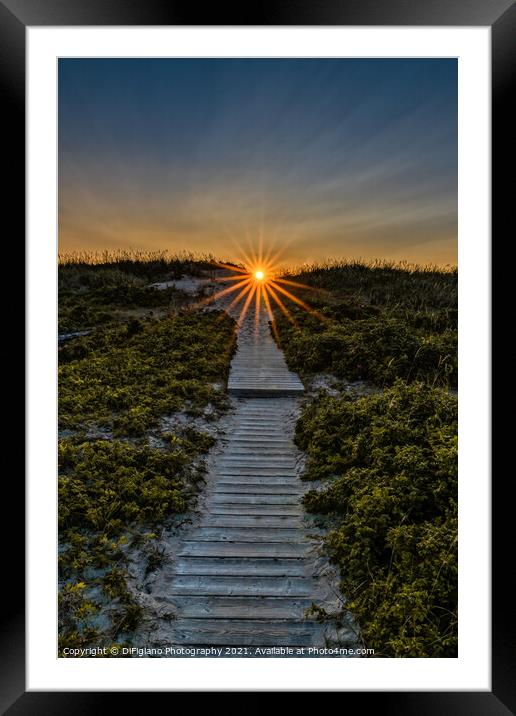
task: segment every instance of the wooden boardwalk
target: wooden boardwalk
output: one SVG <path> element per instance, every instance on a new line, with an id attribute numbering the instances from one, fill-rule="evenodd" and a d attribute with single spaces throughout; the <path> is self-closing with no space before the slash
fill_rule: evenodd
<path id="1" fill-rule="evenodd" d="M 319 603 L 325 596 L 314 570 L 313 545 L 300 500 L 306 486 L 300 480 L 296 466 L 299 454 L 293 440 L 293 429 L 298 408 L 297 396 L 303 392 L 303 386 L 297 375 L 289 373 L 282 354 L 275 345 L 264 316 L 258 324 L 250 315 L 239 329 L 238 350 L 232 363 L 228 386 L 235 408 L 226 431 L 226 439 L 211 463 L 199 519 L 185 534 L 176 558 L 164 571 L 161 583 L 161 600 L 175 607 L 177 618 L 171 625 L 174 645 L 207 647 L 213 646 L 263 647 L 274 646 L 323 647 L 325 643 L 325 625 L 304 618 L 305 611 L 314 601 Z"/>
<path id="2" fill-rule="evenodd" d="M 273 339 L 269 328 L 266 314 L 263 309 L 258 320 L 251 314 L 245 319 L 239 331 L 239 339 L 238 350 L 232 362 L 228 383 L 228 392 L 233 395 L 251 397 L 298 396 L 304 392 L 303 384 L 297 375 L 288 370 L 283 354 L 279 349 Z"/>

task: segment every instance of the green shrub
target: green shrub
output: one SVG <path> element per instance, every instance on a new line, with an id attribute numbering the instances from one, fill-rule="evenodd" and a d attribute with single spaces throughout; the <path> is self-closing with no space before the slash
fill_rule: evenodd
<path id="1" fill-rule="evenodd" d="M 444 657 L 457 655 L 457 399 L 445 390 L 420 384 L 407 385 L 398 380 L 394 386 L 379 394 L 353 399 L 347 394 L 338 397 L 322 396 L 305 408 L 296 428 L 296 442 L 308 455 L 306 479 L 324 479 L 322 490 L 309 490 L 304 499 L 307 511 L 332 515 L 337 525 L 324 539 L 332 560 L 339 565 L 342 576 L 342 591 L 349 599 L 348 607 L 359 621 L 366 644 L 374 648 L 377 656 Z"/>
<path id="2" fill-rule="evenodd" d="M 367 380 L 381 387 L 391 385 L 399 378 L 408 382 L 422 381 L 432 385 L 457 387 L 457 272 L 381 264 L 339 263 L 310 267 L 292 277 L 311 288 L 288 287 L 291 292 L 309 304 L 318 314 L 310 313 L 287 301 L 295 323 L 290 322 L 273 303 L 276 328 L 289 368 L 305 376 L 324 371 L 350 381 Z"/>
<path id="3" fill-rule="evenodd" d="M 193 460 L 213 446 L 213 437 L 189 427 L 163 431 L 162 418 L 178 411 L 201 416 L 209 405 L 209 415 L 216 419 L 227 406 L 227 396 L 216 387 L 225 381 L 235 344 L 235 323 L 224 313 L 169 309 L 189 299 L 173 289 L 161 292 L 147 287 L 148 282 L 179 276 L 187 263 L 153 259 L 150 263 L 123 256 L 108 266 L 76 262 L 60 265 L 60 331 L 91 327 L 90 334 L 68 341 L 59 350 L 59 424 L 64 434 L 59 443 L 59 655 L 66 648 L 118 645 L 121 639 L 131 641 L 143 617 L 143 610 L 128 586 L 128 565 L 135 552 L 146 561 L 146 573 L 164 563 L 163 550 L 152 543 L 156 535 L 149 530 L 190 509 L 204 471 L 203 463 Z M 140 308 L 167 307 L 168 315 L 150 318 Z"/>
<path id="4" fill-rule="evenodd" d="M 221 412 L 227 404 L 225 395 L 210 384 L 225 381 L 235 342 L 233 321 L 227 316 L 218 312 L 198 313 L 192 311 L 175 314 L 159 320 L 140 321 L 136 331 L 134 326 L 129 332 L 124 324 L 101 328 L 87 336 L 75 339 L 69 349 L 65 348 L 59 371 L 59 424 L 62 429 L 75 429 L 96 426 L 112 430 L 118 436 L 137 436 L 156 426 L 161 415 L 178 411 L 187 404 L 194 413 L 200 414 L 209 403 Z"/>
<path id="5" fill-rule="evenodd" d="M 108 536 L 120 533 L 123 528 L 135 521 L 158 520 L 169 514 L 183 512 L 187 506 L 183 493 L 184 485 L 182 471 L 190 462 L 188 454 L 179 451 L 167 452 L 145 446 L 137 447 L 118 441 L 98 440 L 79 443 L 70 439 L 60 440 L 59 465 L 59 525 L 62 530 L 78 527 L 101 531 Z"/>
<path id="6" fill-rule="evenodd" d="M 391 385 L 398 377 L 408 381 L 424 380 L 434 385 L 457 385 L 456 332 L 447 330 L 439 334 L 418 333 L 407 323 L 395 317 L 383 316 L 354 320 L 343 318 L 339 323 L 333 322 L 321 324 L 318 331 L 312 331 L 313 319 L 302 316 L 300 311 L 296 311 L 296 318 L 301 328 L 294 327 L 285 317 L 276 315 L 281 344 L 290 368 L 303 375 L 319 372 L 328 372 L 350 381 L 367 380 L 380 386 Z"/>
<path id="7" fill-rule="evenodd" d="M 405 310 L 413 314 L 423 311 L 445 309 L 457 309 L 457 269 L 445 269 L 429 266 L 416 266 L 400 263 L 380 262 L 338 261 L 312 265 L 290 273 L 295 281 L 309 285 L 313 290 L 307 296 L 315 297 L 324 298 L 325 293 L 365 307 L 375 306 L 392 310 Z"/>
<path id="8" fill-rule="evenodd" d="M 140 276 L 115 268 L 96 266 L 91 266 L 80 268 L 76 266 L 60 266 L 58 275 L 59 279 L 59 303 L 58 320 L 60 333 L 72 332 L 86 328 L 90 328 L 115 321 L 120 311 L 141 308 L 153 309 L 184 304 L 187 300 L 186 296 L 173 287 L 160 290 L 150 287 L 148 280 Z"/>

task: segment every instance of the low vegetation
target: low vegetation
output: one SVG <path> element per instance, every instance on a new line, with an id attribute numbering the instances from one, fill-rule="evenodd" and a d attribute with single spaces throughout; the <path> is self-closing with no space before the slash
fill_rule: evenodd
<path id="1" fill-rule="evenodd" d="M 219 312 L 205 312 L 181 311 L 158 319 L 132 319 L 127 322 L 100 327 L 92 334 L 78 338 L 62 347 L 60 354 L 59 385 L 59 421 L 61 429 L 83 429 L 93 426 L 109 429 L 115 436 L 138 436 L 157 426 L 160 416 L 186 408 L 192 414 L 201 414 L 208 405 L 220 410 L 225 407 L 226 398 L 219 385 L 225 380 L 233 345 L 233 323 L 227 315 Z"/>
<path id="2" fill-rule="evenodd" d="M 327 372 L 348 380 L 368 380 L 381 387 L 393 384 L 398 377 L 408 382 L 422 380 L 435 386 L 457 387 L 457 271 L 440 271 L 436 269 L 408 268 L 386 264 L 372 265 L 345 263 L 307 269 L 290 278 L 310 288 L 300 289 L 289 286 L 289 290 L 310 305 L 316 313 L 310 313 L 297 306 L 288 304 L 294 323 L 276 309 L 275 316 L 281 344 L 290 367 L 305 376 L 318 372 Z"/>
<path id="3" fill-rule="evenodd" d="M 363 640 L 380 657 L 454 657 L 457 653 L 457 401 L 455 389 L 457 382 L 457 272 L 379 264 L 370 266 L 353 263 L 310 267 L 288 278 L 310 285 L 310 289 L 291 288 L 301 300 L 308 302 L 317 313 L 289 307 L 295 324 L 277 310 L 274 321 L 290 367 L 306 377 L 321 371 L 341 378 L 341 389 L 331 395 L 322 391 L 305 405 L 296 428 L 296 442 L 308 455 L 305 479 L 319 482 L 304 498 L 305 507 L 329 530 L 324 541 L 331 559 L 340 567 L 346 604 L 360 624 Z M 362 392 L 357 381 L 367 381 Z M 355 385 L 353 391 L 346 387 L 346 381 Z"/>
<path id="4" fill-rule="evenodd" d="M 235 342 L 234 322 L 223 312 L 191 310 L 191 299 L 174 288 L 158 291 L 147 284 L 180 276 L 187 270 L 192 273 L 189 258 L 121 256 L 100 264 L 90 257 L 62 260 L 59 269 L 60 292 L 59 296 L 60 330 L 89 332 L 63 343 L 59 351 L 59 654 L 66 655 L 65 649 L 126 644 L 146 616 L 128 581 L 128 564 L 135 554 L 146 563 L 145 574 L 157 569 L 165 557 L 155 545 L 157 531 L 193 506 L 203 473 L 202 455 L 213 445 L 213 438 L 205 431 L 188 424 L 188 416 L 204 421 L 215 420 L 227 407 L 223 388 Z M 187 418 L 180 423 L 169 419 L 179 414 Z"/>
<path id="5" fill-rule="evenodd" d="M 60 257 L 58 276 L 59 294 L 59 334 L 80 331 L 133 316 L 140 316 L 177 308 L 186 304 L 188 299 L 184 294 L 173 287 L 156 290 L 150 284 L 178 279 L 185 273 L 196 275 L 212 268 L 209 256 L 196 260 L 192 255 L 172 256 L 164 252 L 145 254 L 132 252 L 67 254 Z"/>
<path id="6" fill-rule="evenodd" d="M 305 409 L 296 429 L 297 444 L 308 453 L 306 480 L 323 480 L 323 488 L 307 492 L 304 501 L 308 512 L 333 516 L 335 527 L 326 536 L 326 544 L 333 561 L 341 567 L 343 592 L 349 600 L 348 606 L 361 625 L 363 638 L 378 656 L 414 657 L 431 656 L 438 657 L 455 656 L 457 647 L 457 414 L 456 398 L 441 389 L 414 383 L 409 386 L 400 381 L 380 394 L 354 398 L 347 394 L 319 397 Z"/>

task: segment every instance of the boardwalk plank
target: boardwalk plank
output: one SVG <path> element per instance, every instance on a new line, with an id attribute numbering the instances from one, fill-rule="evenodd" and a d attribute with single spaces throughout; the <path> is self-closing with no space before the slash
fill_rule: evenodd
<path id="1" fill-rule="evenodd" d="M 314 622 L 301 622 L 293 620 L 240 620 L 236 619 L 226 620 L 220 619 L 214 620 L 204 619 L 200 620 L 188 619 L 182 619 L 174 631 L 175 643 L 192 645 L 197 644 L 232 645 L 237 646 L 313 646 L 319 643 L 323 630 L 321 625 Z"/>
<path id="2" fill-rule="evenodd" d="M 182 617 L 201 619 L 227 618 L 234 619 L 249 619 L 254 620 L 259 619 L 278 620 L 291 618 L 298 619 L 311 604 L 311 600 L 307 598 L 269 597 L 199 597 L 194 600 L 190 597 L 170 596 L 163 600 L 177 608 Z"/>
<path id="3" fill-rule="evenodd" d="M 172 573 L 179 575 L 240 576 L 282 576 L 286 577 L 290 576 L 301 577 L 305 576 L 305 559 L 296 557 L 292 558 L 269 558 L 265 557 L 255 558 L 248 558 L 212 557 L 204 558 L 193 556 L 177 558 L 171 567 Z"/>
<path id="4" fill-rule="evenodd" d="M 301 557 L 306 555 L 309 545 L 301 543 L 241 542 L 225 542 L 185 541 L 180 552 L 180 556 L 192 556 L 207 557 L 211 556 L 232 558 L 235 557 L 273 557 L 278 558 Z"/>
<path id="5" fill-rule="evenodd" d="M 314 590 L 314 580 L 303 577 L 282 577 L 229 576 L 182 575 L 177 575 L 172 578 L 169 594 L 200 596 L 204 595 L 241 596 L 249 595 L 278 596 L 310 596 Z"/>

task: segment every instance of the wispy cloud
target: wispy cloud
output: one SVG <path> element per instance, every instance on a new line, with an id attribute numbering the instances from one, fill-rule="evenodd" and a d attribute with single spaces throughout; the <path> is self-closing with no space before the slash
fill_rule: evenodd
<path id="1" fill-rule="evenodd" d="M 451 60 L 64 60 L 59 63 L 59 166 L 60 250 L 126 247 L 179 250 L 189 248 L 230 255 L 233 236 L 258 235 L 260 229 L 269 240 L 290 242 L 286 255 L 291 261 L 347 255 L 452 263 L 456 262 L 457 102 L 457 61 Z"/>

